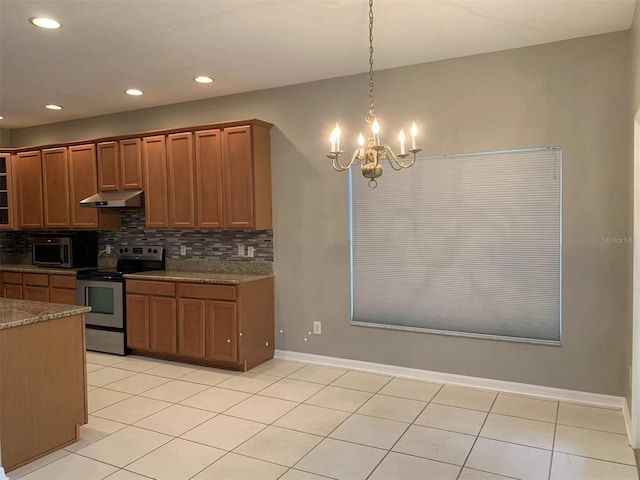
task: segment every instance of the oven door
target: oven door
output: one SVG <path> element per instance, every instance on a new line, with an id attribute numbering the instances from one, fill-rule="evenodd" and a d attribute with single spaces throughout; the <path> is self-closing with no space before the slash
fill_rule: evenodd
<path id="1" fill-rule="evenodd" d="M 115 281 L 83 280 L 78 280 L 77 285 L 77 296 L 78 304 L 88 306 L 92 308 L 91 312 L 85 314 L 86 326 L 98 326 L 119 329 L 124 329 L 123 283 Z"/>

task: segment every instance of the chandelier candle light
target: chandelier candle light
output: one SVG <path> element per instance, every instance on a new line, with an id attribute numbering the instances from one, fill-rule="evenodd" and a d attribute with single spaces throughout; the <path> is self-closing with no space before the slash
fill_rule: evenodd
<path id="1" fill-rule="evenodd" d="M 382 175 L 383 169 L 379 162 L 386 159 L 394 170 L 401 170 L 411 167 L 415 162 L 417 153 L 421 151 L 416 142 L 417 132 L 417 125 L 413 123 L 410 130 L 411 138 L 411 148 L 407 149 L 405 144 L 406 138 L 403 129 L 399 135 L 400 153 L 396 155 L 390 147 L 380 142 L 380 127 L 374 109 L 374 82 L 373 59 L 373 0 L 369 0 L 369 114 L 366 121 L 369 125 L 370 133 L 366 142 L 361 132 L 358 136 L 358 146 L 353 153 L 349 162 L 345 165 L 341 164 L 339 160 L 340 155 L 345 152 L 341 150 L 340 145 L 341 130 L 337 122 L 330 136 L 331 150 L 327 157 L 332 160 L 333 168 L 337 171 L 346 171 L 356 163 L 360 163 L 363 176 L 369 179 L 369 187 L 374 189 L 377 185 L 376 179 Z M 411 155 L 412 159 L 406 164 L 403 160 Z"/>

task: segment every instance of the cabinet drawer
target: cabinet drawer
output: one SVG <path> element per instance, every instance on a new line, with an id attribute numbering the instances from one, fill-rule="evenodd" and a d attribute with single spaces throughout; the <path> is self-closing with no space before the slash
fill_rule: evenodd
<path id="1" fill-rule="evenodd" d="M 14 272 L 2 272 L 1 279 L 2 277 L 2 282 L 6 284 L 15 284 L 22 285 L 22 273 Z"/>
<path id="2" fill-rule="evenodd" d="M 51 275 L 50 277 L 51 287 L 55 288 L 70 289 L 76 289 L 76 277 L 72 275 Z"/>
<path id="3" fill-rule="evenodd" d="M 221 300 L 236 301 L 236 286 L 203 284 L 180 283 L 178 284 L 179 292 L 179 296 L 183 298 L 194 298 L 214 300 Z"/>
<path id="4" fill-rule="evenodd" d="M 49 286 L 49 274 L 30 274 L 25 273 L 23 276 L 23 281 L 24 285 L 39 286 Z"/>
<path id="5" fill-rule="evenodd" d="M 153 295 L 164 296 L 175 296 L 176 288 L 174 282 L 151 281 L 131 280 L 127 280 L 126 285 L 126 293 L 132 293 Z"/>

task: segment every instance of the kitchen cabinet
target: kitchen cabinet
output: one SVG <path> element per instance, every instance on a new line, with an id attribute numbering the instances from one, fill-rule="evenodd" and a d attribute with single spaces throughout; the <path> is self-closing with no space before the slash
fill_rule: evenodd
<path id="1" fill-rule="evenodd" d="M 169 217 L 169 224 L 170 228 L 182 229 L 195 227 L 195 200 L 194 177 L 193 135 L 190 131 L 185 133 L 174 134 L 167 136 L 168 191 Z"/>
<path id="2" fill-rule="evenodd" d="M 142 145 L 145 189 L 145 203 L 146 225 L 148 229 L 164 229 L 169 228 L 168 202 L 167 165 L 166 142 L 164 134 L 159 136 L 146 137 L 142 139 Z"/>
<path id="3" fill-rule="evenodd" d="M 167 282 L 137 281 L 127 281 L 126 285 L 127 321 L 127 347 L 134 349 L 143 349 L 151 352 L 175 354 L 177 350 L 177 338 L 175 284 Z"/>
<path id="4" fill-rule="evenodd" d="M 8 298 L 76 305 L 76 277 L 73 275 L 62 275 L 39 273 L 1 272 L 0 277 L 2 281 L 2 296 Z"/>
<path id="5" fill-rule="evenodd" d="M 12 156 L 8 153 L 0 153 L 0 230 L 15 228 L 15 206 L 14 195 L 15 193 L 13 173 L 13 161 Z"/>
<path id="6" fill-rule="evenodd" d="M 100 142 L 97 146 L 97 171 L 98 187 L 99 191 L 111 191 L 131 189 L 143 189 L 142 176 L 142 161 L 141 140 L 137 138 L 117 141 Z"/>
<path id="7" fill-rule="evenodd" d="M 222 132 L 222 168 L 224 184 L 224 227 L 231 229 L 249 229 L 264 230 L 272 228 L 270 145 L 270 133 L 268 128 L 258 125 L 247 125 L 225 128 Z"/>
<path id="8" fill-rule="evenodd" d="M 140 295 L 127 292 L 126 299 L 127 321 L 127 346 L 132 349 L 149 350 L 149 310 L 150 296 L 146 295 Z"/>
<path id="9" fill-rule="evenodd" d="M 153 281 L 130 279 L 126 281 L 128 347 L 133 349 L 136 354 L 156 356 L 206 365 L 215 365 L 244 370 L 251 368 L 273 357 L 274 345 L 274 286 L 271 278 L 234 285 L 223 285 L 185 282 Z"/>
<path id="10" fill-rule="evenodd" d="M 201 229 L 223 229 L 223 190 L 222 167 L 221 134 L 219 128 L 211 130 L 197 131 L 194 136 L 195 140 L 196 198 L 196 228 Z"/>
<path id="11" fill-rule="evenodd" d="M 18 227 L 22 229 L 40 229 L 44 227 L 43 199 L 42 162 L 41 151 L 37 151 L 21 152 L 16 155 L 16 162 L 14 163 L 16 175 L 16 193 L 18 217 Z"/>
<path id="12" fill-rule="evenodd" d="M 69 207 L 70 201 L 69 197 L 67 147 L 56 148 L 46 149 L 42 151 L 42 166 L 43 178 L 44 204 L 44 224 L 45 228 L 70 228 L 70 211 Z"/>
<path id="13" fill-rule="evenodd" d="M 80 201 L 88 197 L 97 193 L 97 184 L 96 180 L 97 176 L 95 147 L 94 144 L 82 145 L 69 147 L 68 153 L 69 175 L 69 184 L 70 208 L 71 217 L 70 226 L 73 228 L 78 228 L 99 229 L 99 216 L 97 208 L 88 208 L 80 207 Z"/>

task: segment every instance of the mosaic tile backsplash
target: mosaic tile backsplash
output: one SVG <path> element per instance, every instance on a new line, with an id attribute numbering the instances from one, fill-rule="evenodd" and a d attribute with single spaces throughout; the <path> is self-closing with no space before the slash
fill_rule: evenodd
<path id="1" fill-rule="evenodd" d="M 225 230 L 145 230 L 145 218 L 143 210 L 123 210 L 121 214 L 121 230 L 100 232 L 99 237 L 99 250 L 104 251 L 107 245 L 113 246 L 111 255 L 101 254 L 101 260 L 115 259 L 117 253 L 114 248 L 121 245 L 164 245 L 167 261 L 176 260 L 210 262 L 243 262 L 272 263 L 274 255 L 273 250 L 273 231 Z M 30 254 L 31 232 L 1 232 L 0 237 L 0 259 L 4 262 L 12 262 Z M 245 249 L 251 246 L 255 248 L 254 257 L 238 257 L 237 252 L 239 244 L 245 245 Z M 186 256 L 180 255 L 180 248 L 183 244 L 186 248 Z"/>

